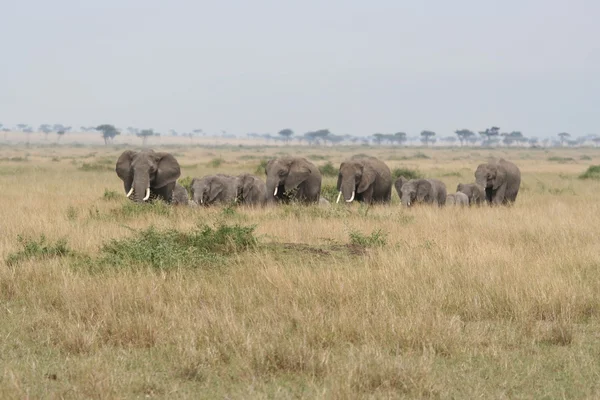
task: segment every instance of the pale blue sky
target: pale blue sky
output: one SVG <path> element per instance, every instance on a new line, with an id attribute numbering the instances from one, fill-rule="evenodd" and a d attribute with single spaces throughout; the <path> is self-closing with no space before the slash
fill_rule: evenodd
<path id="1" fill-rule="evenodd" d="M 287 126 L 299 133 L 326 127 L 334 133 L 362 135 L 403 131 L 412 136 L 427 128 L 444 137 L 460 127 L 481 130 L 496 124 L 504 130 L 522 130 L 526 136 L 540 137 L 566 131 L 575 136 L 600 132 L 600 1 L 592 0 L 427 0 L 417 1 L 381 0 L 291 0 L 216 1 L 82 0 L 0 0 L 0 123 L 63 123 L 77 126 L 110 123 L 120 126 L 151 127 L 164 132 L 171 128 L 181 131 L 199 128 L 209 131 L 274 133 Z"/>

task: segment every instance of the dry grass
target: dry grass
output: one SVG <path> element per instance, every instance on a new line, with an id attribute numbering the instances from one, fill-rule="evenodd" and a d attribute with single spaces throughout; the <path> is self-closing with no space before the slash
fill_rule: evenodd
<path id="1" fill-rule="evenodd" d="M 430 158 L 413 158 L 415 149 L 368 149 L 369 153 L 386 159 L 391 168 L 413 168 L 444 181 L 452 193 L 459 182 L 470 182 L 476 165 L 490 155 L 501 155 L 516 162 L 523 170 L 523 187 L 514 208 L 446 209 L 386 207 L 284 207 L 261 210 L 235 210 L 157 207 L 147 212 L 130 212 L 119 179 L 110 170 L 81 168 L 82 164 L 105 165 L 122 151 L 111 148 L 38 148 L 2 147 L 0 158 L 27 157 L 27 161 L 0 161 L 0 179 L 3 183 L 0 243 L 0 398 L 475 398 L 597 398 L 600 394 L 600 323 L 600 225 L 599 182 L 577 179 L 600 155 L 595 149 L 552 151 L 496 150 L 419 150 Z M 151 225 L 188 232 L 199 223 L 220 223 L 256 225 L 259 247 L 233 253 L 216 267 L 180 264 L 169 270 L 146 268 L 86 268 L 97 262 L 103 244 L 113 238 L 126 238 Z M 207 173 L 253 171 L 262 159 L 281 151 L 305 153 L 322 166 L 366 149 L 301 148 L 228 149 L 172 148 L 183 167 L 183 177 Z M 25 259 L 9 267 L 4 260 L 19 249 L 17 235 L 37 237 L 43 233 L 51 244 L 64 237 L 75 256 Z M 386 234 L 383 243 L 365 247 L 351 243 L 351 234 L 367 237 L 378 230 Z M 564 165 L 547 160 L 554 156 L 577 160 Z M 118 199 L 104 198 L 105 189 L 119 193 Z M 225 160 L 217 167 L 206 166 L 215 157 Z"/>

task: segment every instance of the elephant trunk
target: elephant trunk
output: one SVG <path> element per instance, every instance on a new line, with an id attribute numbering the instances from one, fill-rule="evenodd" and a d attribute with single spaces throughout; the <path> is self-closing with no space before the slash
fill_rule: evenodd
<path id="1" fill-rule="evenodd" d="M 267 180 L 266 184 L 267 190 L 267 199 L 271 199 L 272 200 L 277 197 L 282 195 L 281 191 L 279 179 L 276 178 L 278 177 L 268 177 Z"/>
<path id="2" fill-rule="evenodd" d="M 128 196 L 131 199 L 136 202 L 144 202 L 148 200 L 150 196 L 150 180 L 147 172 L 142 174 L 134 174 L 134 178 L 132 187 L 133 193 Z"/>
<path id="3" fill-rule="evenodd" d="M 340 189 L 340 193 L 343 195 L 345 202 L 350 203 L 354 200 L 356 192 L 356 184 L 354 179 L 350 178 L 345 178 L 347 179 L 343 179 L 341 185 Z M 339 200 L 339 196 L 338 196 L 338 202 Z"/>

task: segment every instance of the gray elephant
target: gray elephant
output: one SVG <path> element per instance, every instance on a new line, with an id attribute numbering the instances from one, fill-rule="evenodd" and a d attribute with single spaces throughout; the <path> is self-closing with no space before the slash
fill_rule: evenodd
<path id="1" fill-rule="evenodd" d="M 188 193 L 185 187 L 177 183 L 173 191 L 172 199 L 171 204 L 178 205 L 187 205 L 189 204 L 189 200 Z"/>
<path id="2" fill-rule="evenodd" d="M 436 179 L 412 179 L 401 185 L 401 201 L 403 206 L 411 207 L 415 204 L 434 204 L 440 206 L 445 205 L 447 191 L 444 183 Z"/>
<path id="3" fill-rule="evenodd" d="M 337 199 L 338 204 L 342 196 L 347 204 L 355 200 L 369 204 L 376 203 L 388 203 L 391 198 L 392 177 L 389 167 L 383 162 L 376 158 L 355 156 L 350 159 L 343 161 L 340 166 L 337 184 L 337 189 L 339 192 Z"/>
<path id="4" fill-rule="evenodd" d="M 464 207 L 469 206 L 469 199 L 468 197 L 465 193 L 459 192 L 452 194 L 447 194 L 446 199 L 446 205 L 454 205 Z"/>
<path id="5" fill-rule="evenodd" d="M 492 161 L 488 163 L 479 165 L 475 172 L 476 183 L 485 189 L 485 198 L 488 204 L 497 205 L 507 205 L 515 202 L 520 187 L 521 175 L 519 168 L 511 162 L 501 159 L 497 161 Z"/>
<path id="6" fill-rule="evenodd" d="M 276 201 L 283 202 L 288 202 L 291 200 L 296 200 L 303 203 L 315 203 L 319 201 L 320 195 L 322 178 L 319 169 L 313 164 L 304 158 L 296 157 L 283 157 L 270 160 L 265 168 L 266 172 L 267 200 L 270 202 Z"/>
<path id="7" fill-rule="evenodd" d="M 238 177 L 221 174 L 216 174 L 193 179 L 191 183 L 191 192 L 192 200 L 198 205 L 206 206 L 218 203 L 231 203 L 237 201 L 238 189 Z"/>
<path id="8" fill-rule="evenodd" d="M 176 182 L 181 173 L 179 164 L 172 154 L 164 152 L 155 152 L 152 150 L 137 151 L 127 150 L 118 158 L 115 169 L 118 176 L 123 182 L 125 191 L 127 197 L 137 202 L 144 202 L 151 198 L 159 198 L 167 202 L 171 202 Z"/>
<path id="9" fill-rule="evenodd" d="M 242 204 L 257 206 L 261 206 L 265 204 L 267 199 L 266 195 L 267 191 L 265 182 L 256 176 L 249 174 L 242 174 L 237 177 L 237 199 Z"/>
<path id="10" fill-rule="evenodd" d="M 460 183 L 457 187 L 456 192 L 460 192 L 465 194 L 469 200 L 469 205 L 481 205 L 485 200 L 485 192 L 483 188 L 475 183 L 468 184 L 464 184 Z"/>
<path id="11" fill-rule="evenodd" d="M 394 183 L 394 186 L 398 195 L 400 199 L 402 198 L 402 194 L 401 189 L 403 185 L 409 181 L 410 180 L 403 176 L 399 176 Z"/>

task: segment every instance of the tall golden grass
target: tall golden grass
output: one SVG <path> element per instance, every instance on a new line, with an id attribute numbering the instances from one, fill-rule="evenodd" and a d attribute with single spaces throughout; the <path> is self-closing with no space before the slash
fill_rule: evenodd
<path id="1" fill-rule="evenodd" d="M 67 257 L 25 260 L 15 265 L 0 261 L 0 398 L 439 398 L 597 398 L 600 394 L 600 358 L 598 333 L 600 308 L 600 182 L 578 180 L 577 176 L 600 159 L 595 149 L 542 151 L 462 149 L 446 150 L 418 149 L 430 158 L 411 158 L 417 149 L 368 149 L 369 153 L 385 159 L 391 167 L 418 168 L 423 174 L 442 179 L 453 193 L 458 182 L 472 182 L 474 168 L 491 155 L 507 157 L 521 167 L 524 182 L 516 204 L 509 208 L 401 208 L 399 204 L 377 207 L 285 207 L 224 211 L 220 208 L 175 208 L 167 214 L 147 213 L 139 217 L 117 214 L 126 204 L 122 186 L 107 160 L 115 159 L 121 150 L 113 148 L 0 148 L 0 159 L 27 155 L 27 161 L 1 161 L 0 257 L 4 260 L 18 250 L 17 235 L 46 236 L 49 242 L 64 238 L 75 253 L 94 257 L 109 239 L 130 237 L 134 231 L 151 226 L 187 231 L 199 223 L 223 222 L 255 225 L 261 246 L 231 255 L 227 263 L 211 269 L 203 265 L 188 265 L 167 271 L 144 268 L 116 268 L 93 272 L 85 268 L 85 258 L 77 261 Z M 365 149 L 336 150 L 329 148 L 273 149 L 230 149 L 174 148 L 185 176 L 200 176 L 207 173 L 253 171 L 261 160 L 283 151 L 298 153 L 337 165 L 345 157 Z M 351 244 L 351 233 L 367 236 L 379 230 L 385 234 L 385 243 L 369 248 Z M 562 165 L 547 159 L 554 154 L 575 159 Z M 208 167 L 210 160 L 221 156 L 226 162 L 217 168 Z M 119 199 L 105 200 L 104 190 L 119 192 Z"/>

